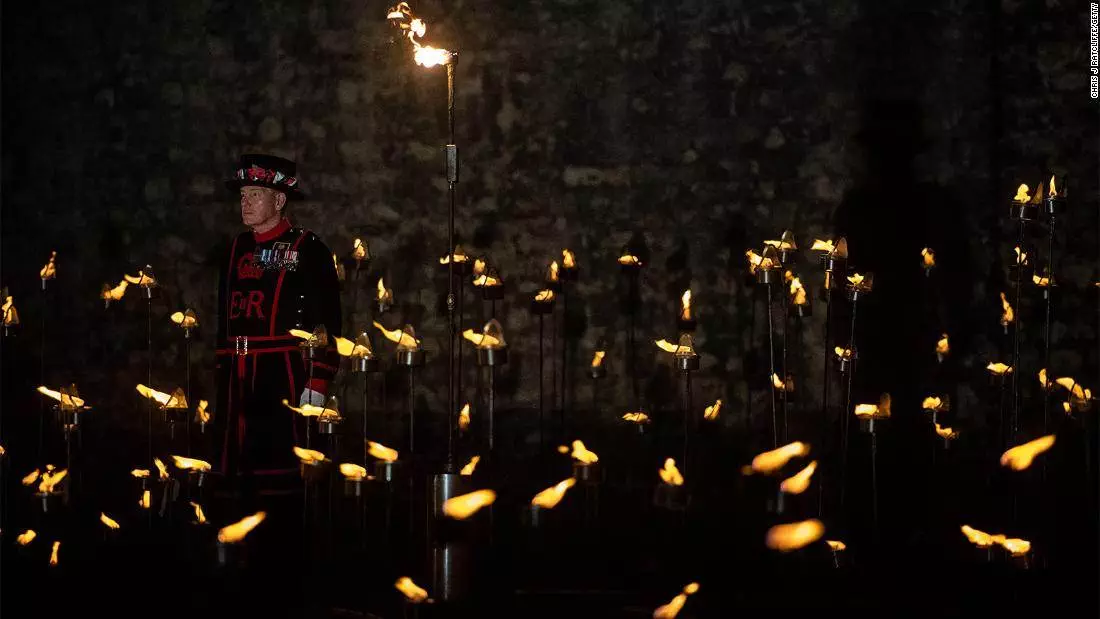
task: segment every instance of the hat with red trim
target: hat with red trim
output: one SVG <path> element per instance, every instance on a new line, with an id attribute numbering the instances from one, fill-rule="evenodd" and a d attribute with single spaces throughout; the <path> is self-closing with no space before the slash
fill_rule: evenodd
<path id="1" fill-rule="evenodd" d="M 226 181 L 226 186 L 232 190 L 245 186 L 255 186 L 266 187 L 284 192 L 288 199 L 299 199 L 304 197 L 299 188 L 295 162 L 277 156 L 262 154 L 243 154 L 240 159 L 232 179 Z"/>

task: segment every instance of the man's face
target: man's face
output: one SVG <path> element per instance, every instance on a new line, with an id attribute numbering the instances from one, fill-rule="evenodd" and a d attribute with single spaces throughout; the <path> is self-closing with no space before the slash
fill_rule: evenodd
<path id="1" fill-rule="evenodd" d="M 280 216 L 286 198 L 284 193 L 269 188 L 256 186 L 242 186 L 240 190 L 240 201 L 242 220 L 245 226 L 257 226 Z"/>

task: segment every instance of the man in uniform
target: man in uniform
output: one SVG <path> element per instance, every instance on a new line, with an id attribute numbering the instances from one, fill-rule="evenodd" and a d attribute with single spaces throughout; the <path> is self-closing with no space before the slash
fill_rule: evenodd
<path id="1" fill-rule="evenodd" d="M 227 479 L 236 481 L 246 500 L 262 494 L 281 494 L 296 486 L 298 463 L 292 447 L 305 445 L 305 421 L 282 403 L 322 405 L 339 364 L 333 338 L 341 333 L 341 312 L 337 277 L 329 249 L 310 231 L 292 226 L 286 214 L 288 202 L 301 197 L 295 162 L 269 155 L 243 155 L 227 187 L 239 191 L 242 222 L 248 229 L 233 240 L 220 272 L 216 359 L 217 389 L 215 462 Z M 322 324 L 328 332 L 329 342 L 308 359 L 300 345 L 303 341 L 289 334 L 290 328 L 312 332 Z"/>

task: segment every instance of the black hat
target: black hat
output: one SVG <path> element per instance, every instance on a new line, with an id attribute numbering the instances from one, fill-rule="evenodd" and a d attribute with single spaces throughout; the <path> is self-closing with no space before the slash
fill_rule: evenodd
<path id="1" fill-rule="evenodd" d="M 226 185 L 230 190 L 237 189 L 243 186 L 257 186 L 266 187 L 284 192 L 288 199 L 299 199 L 303 197 L 296 174 L 296 165 L 293 161 L 272 155 L 260 154 L 245 154 L 240 157 L 233 179 L 226 181 Z"/>

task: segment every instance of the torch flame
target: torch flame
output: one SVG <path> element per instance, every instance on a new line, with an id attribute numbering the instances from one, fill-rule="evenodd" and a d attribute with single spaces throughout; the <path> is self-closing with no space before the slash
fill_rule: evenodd
<path id="1" fill-rule="evenodd" d="M 817 467 L 816 459 L 795 475 L 783 481 L 780 485 L 780 490 L 786 494 L 797 495 L 805 491 L 809 486 L 812 477 Z"/>
<path id="2" fill-rule="evenodd" d="M 1028 185 L 1024 184 L 1020 184 L 1017 190 L 1017 192 L 1013 200 L 1013 201 L 1021 203 L 1027 203 L 1030 199 L 1029 193 L 1029 189 Z"/>
<path id="3" fill-rule="evenodd" d="M 640 412 L 631 412 L 625 413 L 621 418 L 629 422 L 641 425 L 642 424 L 649 423 L 650 420 L 647 414 L 639 411 Z"/>
<path id="4" fill-rule="evenodd" d="M 825 240 L 815 239 L 812 244 L 811 251 L 821 251 L 831 255 L 836 249 L 834 242 L 831 240 Z"/>
<path id="5" fill-rule="evenodd" d="M 54 541 L 52 545 L 51 555 L 49 561 L 49 566 L 56 566 L 58 563 L 58 553 L 61 541 Z"/>
<path id="6" fill-rule="evenodd" d="M 466 431 L 471 423 L 470 408 L 470 403 L 466 402 L 459 413 L 458 421 L 459 429 L 462 431 Z"/>
<path id="7" fill-rule="evenodd" d="M 44 265 L 40 271 L 40 278 L 43 280 L 55 279 L 56 275 L 56 260 L 57 252 L 53 250 L 49 259 L 46 265 Z"/>
<path id="8" fill-rule="evenodd" d="M 1000 323 L 1003 326 L 1007 327 L 1010 323 L 1014 322 L 1015 317 L 1013 308 L 1007 300 L 1005 293 L 1001 291 L 1000 296 L 1002 303 L 1003 311 Z"/>
<path id="9" fill-rule="evenodd" d="M 961 530 L 968 540 L 976 546 L 980 548 L 987 548 L 992 546 L 994 537 L 989 534 L 971 527 L 968 525 L 962 525 Z"/>
<path id="10" fill-rule="evenodd" d="M 446 50 L 422 45 L 419 40 L 426 34 L 427 27 L 424 21 L 413 16 L 411 9 L 407 2 L 401 2 L 387 12 L 387 19 L 404 32 L 402 36 L 407 37 L 414 47 L 414 60 L 418 65 L 429 68 L 434 66 L 448 64 L 452 59 L 452 53 Z"/>
<path id="11" fill-rule="evenodd" d="M 538 303 L 550 303 L 554 301 L 555 295 L 554 291 L 549 289 L 545 289 L 540 291 L 535 295 L 534 301 Z"/>
<path id="12" fill-rule="evenodd" d="M 664 339 L 655 340 L 655 345 L 663 351 L 671 353 L 677 356 L 693 356 L 696 354 L 693 347 L 693 340 L 690 334 L 684 333 L 681 336 L 677 344 L 673 344 Z"/>
<path id="13" fill-rule="evenodd" d="M 36 391 L 61 403 L 63 409 L 76 408 L 84 407 L 85 400 L 64 391 L 58 391 L 52 390 L 44 386 L 39 386 Z"/>
<path id="14" fill-rule="evenodd" d="M 495 491 L 487 489 L 482 489 L 467 494 L 454 497 L 444 502 L 443 511 L 446 516 L 458 520 L 463 520 L 471 516 L 483 507 L 490 505 L 495 501 L 496 497 Z"/>
<path id="15" fill-rule="evenodd" d="M 714 404 L 705 407 L 704 412 L 704 419 L 710 421 L 716 420 L 720 412 L 722 405 L 722 399 L 717 399 Z"/>
<path id="16" fill-rule="evenodd" d="M 424 602 L 432 602 L 429 598 L 426 590 L 416 585 L 410 578 L 406 576 L 398 579 L 395 584 L 395 588 L 403 594 L 410 603 L 417 604 Z"/>
<path id="17" fill-rule="evenodd" d="M 947 333 L 943 333 L 940 339 L 937 341 L 935 350 L 938 361 L 942 362 L 945 356 L 949 354 L 950 350 L 949 339 Z"/>
<path id="18" fill-rule="evenodd" d="M 681 297 L 681 301 L 680 320 L 687 321 L 692 320 L 691 303 L 692 294 L 690 289 L 684 291 Z"/>
<path id="19" fill-rule="evenodd" d="M 824 526 L 818 519 L 811 519 L 800 522 L 773 526 L 768 530 L 766 538 L 766 544 L 768 548 L 782 552 L 787 552 L 799 549 L 821 538 L 825 530 Z"/>
<path id="20" fill-rule="evenodd" d="M 39 478 L 40 472 L 37 468 L 22 478 L 21 483 L 25 486 L 29 486 L 35 482 Z"/>
<path id="21" fill-rule="evenodd" d="M 764 242 L 765 246 L 770 246 L 781 251 L 788 251 L 797 249 L 792 233 L 789 230 L 782 232 L 780 240 L 765 240 Z"/>
<path id="22" fill-rule="evenodd" d="M 555 283 L 559 281 L 559 264 L 555 259 L 550 265 L 548 269 L 547 274 L 546 281 L 551 283 Z"/>
<path id="23" fill-rule="evenodd" d="M 1013 368 L 1000 362 L 992 362 L 988 364 L 986 369 L 996 376 L 1001 376 L 1012 372 Z"/>
<path id="24" fill-rule="evenodd" d="M 1048 194 L 1050 198 L 1057 198 L 1059 195 L 1056 186 L 1055 177 L 1056 176 L 1052 174 L 1050 178 L 1049 185 L 1049 190 Z"/>
<path id="25" fill-rule="evenodd" d="M 351 481 L 361 481 L 367 477 L 367 472 L 364 467 L 353 463 L 341 463 L 339 466 L 340 473 L 347 479 Z"/>
<path id="26" fill-rule="evenodd" d="M 386 462 L 395 462 L 398 458 L 398 451 L 372 441 L 368 441 L 368 453 L 373 457 Z"/>
<path id="27" fill-rule="evenodd" d="M 792 304 L 798 306 L 807 305 L 807 293 L 799 278 L 792 276 L 790 280 L 790 288 L 789 288 Z"/>
<path id="28" fill-rule="evenodd" d="M 169 479 L 169 474 L 166 465 L 158 458 L 154 458 L 154 464 L 158 471 L 158 476 L 160 480 L 165 480 Z"/>
<path id="29" fill-rule="evenodd" d="M 217 537 L 218 542 L 225 544 L 230 543 L 236 543 L 240 541 L 266 518 L 266 512 L 260 511 L 250 516 L 248 516 L 235 523 L 226 526 L 219 530 Z"/>
<path id="30" fill-rule="evenodd" d="M 699 584 L 694 582 L 685 586 L 680 594 L 676 595 L 669 603 L 656 608 L 653 614 L 653 619 L 674 619 L 682 609 L 688 599 L 686 598 L 699 590 Z"/>
<path id="31" fill-rule="evenodd" d="M 481 334 L 467 328 L 463 333 L 463 338 L 471 342 L 477 347 L 481 349 L 497 349 L 502 348 L 506 345 L 503 334 L 503 330 L 499 322 L 495 319 L 491 319 L 483 328 Z"/>
<path id="32" fill-rule="evenodd" d="M 198 503 L 191 501 L 190 504 L 193 508 L 195 513 L 195 524 L 205 524 L 207 521 L 201 506 Z"/>
<path id="33" fill-rule="evenodd" d="M 771 378 L 772 385 L 776 390 L 784 392 L 794 392 L 794 387 L 793 378 L 788 376 L 786 381 L 780 378 L 777 373 L 772 373 Z"/>
<path id="34" fill-rule="evenodd" d="M 207 472 L 211 470 L 211 464 L 203 460 L 173 455 L 172 458 L 176 467 L 180 469 L 202 472 Z"/>
<path id="35" fill-rule="evenodd" d="M 835 540 L 826 540 L 826 543 L 830 549 L 834 552 L 842 552 L 846 550 L 846 545 L 843 541 Z"/>
<path id="36" fill-rule="evenodd" d="M 586 465 L 592 464 L 598 462 L 599 459 L 597 454 L 587 449 L 582 441 L 580 439 L 572 441 L 572 448 L 571 457 L 581 464 Z"/>
<path id="37" fill-rule="evenodd" d="M 804 456 L 809 453 L 809 445 L 800 441 L 796 441 L 779 448 L 759 454 L 752 460 L 751 469 L 754 472 L 764 474 L 771 474 L 779 470 L 789 462 L 792 458 Z"/>
<path id="38" fill-rule="evenodd" d="M 134 469 L 131 471 L 131 475 L 136 478 L 143 479 L 148 478 L 150 474 L 150 470 L 146 469 Z"/>
<path id="39" fill-rule="evenodd" d="M 558 505 L 563 498 L 567 490 L 574 486 L 576 482 L 575 478 L 571 477 L 562 481 L 555 485 L 545 489 L 536 494 L 532 499 L 531 504 L 544 509 L 552 509 Z"/>
<path id="40" fill-rule="evenodd" d="M 838 346 L 834 348 L 834 354 L 840 359 L 850 359 L 852 355 L 852 350 Z"/>
<path id="41" fill-rule="evenodd" d="M 197 316 L 193 309 L 188 308 L 182 312 L 178 311 L 173 313 L 170 317 L 172 322 L 184 329 L 188 329 L 196 327 L 198 324 Z"/>
<path id="42" fill-rule="evenodd" d="M 480 460 L 480 456 L 474 455 L 466 465 L 464 465 L 460 471 L 460 475 L 467 476 L 471 476 L 476 468 Z"/>
<path id="43" fill-rule="evenodd" d="M 891 417 L 891 398 L 889 394 L 884 394 L 878 404 L 857 404 L 853 413 L 858 417 L 862 417 L 879 419 Z"/>
<path id="44" fill-rule="evenodd" d="M 1038 274 L 1033 274 L 1032 278 L 1033 284 L 1034 284 L 1040 287 L 1049 287 L 1051 282 L 1051 278 L 1045 274 L 1042 277 Z"/>
<path id="45" fill-rule="evenodd" d="M 396 343 L 399 350 L 419 350 L 419 343 L 412 331 L 412 327 L 407 325 L 404 329 L 396 330 L 388 330 L 381 324 L 373 320 L 373 325 L 382 332 L 387 339 Z"/>
<path id="46" fill-rule="evenodd" d="M 1028 253 L 1021 250 L 1020 246 L 1015 246 L 1014 251 L 1016 255 L 1016 265 L 1028 265 Z"/>
<path id="47" fill-rule="evenodd" d="M 109 284 L 104 284 L 100 296 L 109 305 L 110 302 L 116 302 L 122 299 L 129 284 L 129 282 L 124 279 L 119 282 L 120 283 L 113 288 L 111 288 Z"/>
<path id="48" fill-rule="evenodd" d="M 1002 454 L 1000 461 L 1001 465 L 1019 471 L 1027 469 L 1032 463 L 1035 457 L 1050 449 L 1055 443 L 1055 435 L 1048 435 L 1011 448 Z"/>
<path id="49" fill-rule="evenodd" d="M 943 399 L 937 396 L 928 396 L 923 399 L 921 407 L 924 410 L 932 412 L 939 412 L 945 410 L 945 403 Z"/>
<path id="50" fill-rule="evenodd" d="M 938 436 L 942 437 L 946 440 L 955 440 L 958 436 L 958 432 L 949 427 L 942 427 L 939 423 L 935 423 L 935 430 Z"/>
<path id="51" fill-rule="evenodd" d="M 101 522 L 110 529 L 114 530 L 118 530 L 120 527 L 119 523 L 105 514 L 106 513 L 101 512 L 100 519 Z"/>
<path id="52" fill-rule="evenodd" d="M 634 266 L 638 267 L 642 266 L 642 262 L 639 257 L 628 252 L 624 252 L 618 259 L 619 264 L 626 266 Z"/>
<path id="53" fill-rule="evenodd" d="M 562 249 L 562 268 L 567 270 L 576 268 L 575 256 L 573 252 L 567 249 Z"/>
<path id="54" fill-rule="evenodd" d="M 53 492 L 56 485 L 58 485 L 67 475 L 67 469 L 63 469 L 56 472 L 52 472 L 48 470 L 42 474 L 38 488 L 39 492 L 44 494 L 48 494 Z"/>
<path id="55" fill-rule="evenodd" d="M 177 388 L 176 391 L 170 394 L 153 389 L 142 384 L 138 384 L 136 388 L 140 395 L 156 402 L 162 408 L 187 408 L 186 399 L 182 389 Z"/>
<path id="56" fill-rule="evenodd" d="M 1031 544 L 1029 541 L 1017 538 L 1008 538 L 1000 542 L 1003 548 L 1013 556 L 1022 556 L 1027 554 L 1031 548 Z"/>
<path id="57" fill-rule="evenodd" d="M 195 415 L 197 421 L 202 424 L 209 423 L 211 419 L 211 414 L 207 411 L 208 403 L 206 400 L 200 400 L 196 408 Z"/>
<path id="58" fill-rule="evenodd" d="M 460 264 L 468 261 L 468 256 L 463 249 L 461 245 L 456 245 L 452 253 L 451 254 L 440 258 L 439 263 L 442 265 L 448 265 L 453 258 L 454 264 Z"/>
<path id="59" fill-rule="evenodd" d="M 2 306 L 0 306 L 0 312 L 2 312 L 3 318 L 3 324 L 6 326 L 12 326 L 20 324 L 20 322 L 17 310 L 14 305 L 13 297 L 5 294 Z"/>
<path id="60" fill-rule="evenodd" d="M 596 350 L 590 363 L 590 366 L 594 368 L 601 367 L 603 361 L 607 353 L 603 350 Z"/>
<path id="61" fill-rule="evenodd" d="M 149 509 L 151 505 L 151 492 L 147 489 L 144 490 L 140 499 L 139 500 L 139 506 L 144 509 Z"/>
<path id="62" fill-rule="evenodd" d="M 921 250 L 922 264 L 925 269 L 932 269 L 935 265 L 935 251 L 928 247 L 926 247 Z"/>
<path id="63" fill-rule="evenodd" d="M 326 458 L 325 454 L 317 450 L 307 449 L 296 446 L 294 446 L 292 450 L 302 463 L 308 465 L 323 462 Z"/>
<path id="64" fill-rule="evenodd" d="M 357 262 L 361 262 L 367 258 L 369 254 L 368 246 L 359 238 L 354 238 L 353 245 L 352 256 Z"/>
<path id="65" fill-rule="evenodd" d="M 38 534 L 32 529 L 28 529 L 25 531 L 16 538 L 16 543 L 21 546 L 25 546 L 32 542 Z"/>
<path id="66" fill-rule="evenodd" d="M 659 469 L 659 476 L 664 483 L 674 486 L 682 486 L 684 482 L 684 478 L 678 469 L 673 458 L 667 458 L 664 463 L 663 468 Z"/>
<path id="67" fill-rule="evenodd" d="M 388 304 L 393 303 L 393 294 L 392 290 L 386 288 L 384 282 L 384 278 L 380 277 L 377 284 L 376 300 L 381 303 Z"/>
<path id="68" fill-rule="evenodd" d="M 124 280 L 131 284 L 133 284 L 147 288 L 151 288 L 156 286 L 157 282 L 151 272 L 146 273 L 146 270 L 139 269 L 138 276 L 124 275 Z"/>

